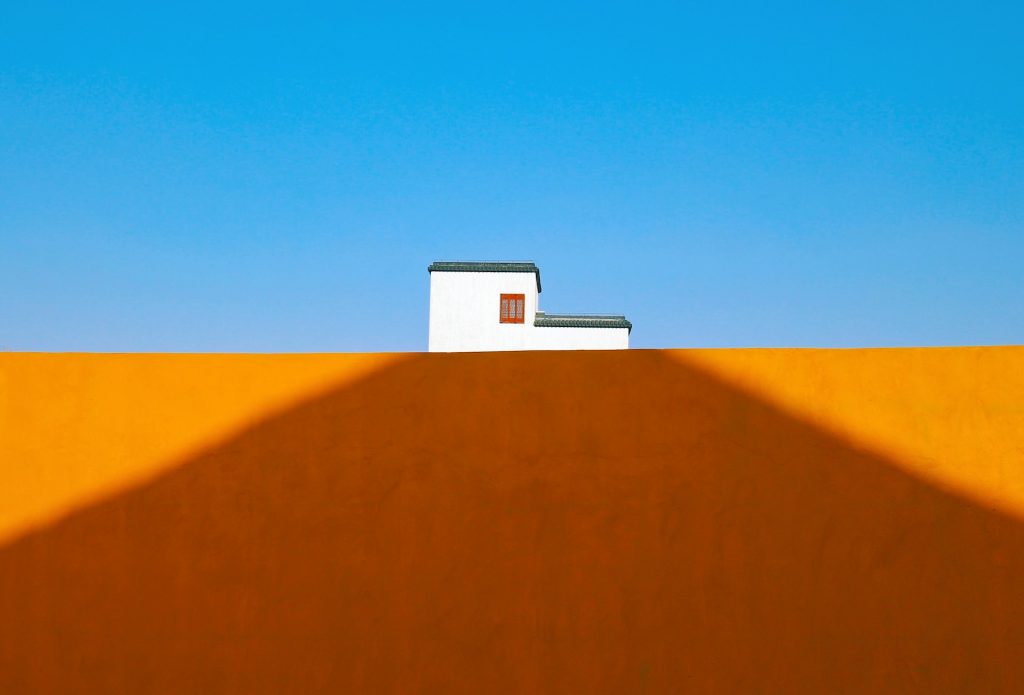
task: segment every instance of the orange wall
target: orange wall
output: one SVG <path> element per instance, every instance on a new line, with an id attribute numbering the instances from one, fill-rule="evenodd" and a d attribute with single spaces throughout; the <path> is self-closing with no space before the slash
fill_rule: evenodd
<path id="1" fill-rule="evenodd" d="M 757 350 L 381 355 L 0 355 L 0 692 L 512 692 L 1024 692 L 1024 347 L 905 350 Z"/>

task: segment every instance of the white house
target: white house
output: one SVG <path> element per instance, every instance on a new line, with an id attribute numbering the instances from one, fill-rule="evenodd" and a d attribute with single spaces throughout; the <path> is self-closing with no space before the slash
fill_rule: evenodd
<path id="1" fill-rule="evenodd" d="M 550 314 L 539 311 L 538 299 L 541 289 L 540 269 L 532 262 L 434 262 L 428 267 L 430 282 L 429 352 L 541 350 L 628 349 L 632 324 L 622 315 L 584 315 Z"/>

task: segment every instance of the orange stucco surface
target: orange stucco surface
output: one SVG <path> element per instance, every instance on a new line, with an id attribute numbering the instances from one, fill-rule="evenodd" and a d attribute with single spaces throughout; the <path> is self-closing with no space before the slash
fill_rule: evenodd
<path id="1" fill-rule="evenodd" d="M 1024 693 L 1024 347 L 873 350 L 730 350 L 368 355 L 148 355 L 0 354 L 0 693 L 361 692 L 996 692 Z"/>

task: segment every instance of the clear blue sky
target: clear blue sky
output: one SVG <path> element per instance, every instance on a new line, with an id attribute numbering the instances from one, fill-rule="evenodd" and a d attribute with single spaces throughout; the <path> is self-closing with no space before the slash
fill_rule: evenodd
<path id="1" fill-rule="evenodd" d="M 0 349 L 116 351 L 369 351 L 426 349 L 429 262 L 436 259 L 533 259 L 541 266 L 547 311 L 625 313 L 634 323 L 634 347 L 930 345 L 1024 343 L 1024 4 L 889 2 L 528 3 L 405 4 L 85 3 L 4 2 L 0 11 Z"/>

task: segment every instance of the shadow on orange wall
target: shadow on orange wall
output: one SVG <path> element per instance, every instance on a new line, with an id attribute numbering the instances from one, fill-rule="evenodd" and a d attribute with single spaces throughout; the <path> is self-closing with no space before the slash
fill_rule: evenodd
<path id="1" fill-rule="evenodd" d="M 1019 521 L 929 485 L 880 457 L 813 427 L 695 368 L 655 352 L 521 353 L 416 356 L 274 417 L 145 484 L 0 547 L 0 692 L 630 692 L 1024 692 L 1024 527 Z"/>

